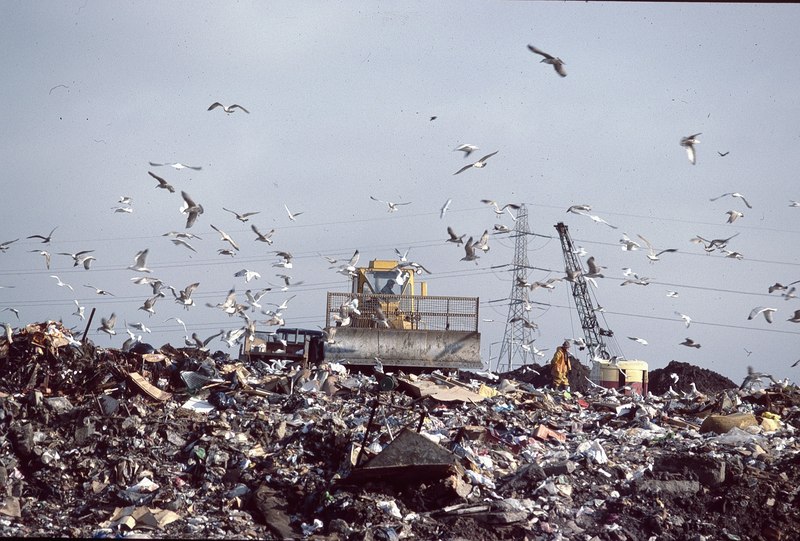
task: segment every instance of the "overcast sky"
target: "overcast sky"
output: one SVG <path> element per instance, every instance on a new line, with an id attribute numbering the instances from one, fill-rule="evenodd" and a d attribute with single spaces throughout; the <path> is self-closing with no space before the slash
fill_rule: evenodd
<path id="1" fill-rule="evenodd" d="M 15 327 L 58 318 L 81 334 L 86 324 L 73 314 L 75 302 L 97 312 L 88 335 L 99 347 L 121 347 L 127 323 L 142 322 L 153 331 L 142 338 L 156 347 L 168 342 L 182 348 L 185 333 L 176 316 L 202 337 L 243 323 L 206 304 L 221 303 L 232 287 L 243 303 L 245 289 L 274 288 L 261 300 L 278 304 L 295 294 L 284 314 L 287 326 L 315 328 L 324 324 L 326 291 L 348 291 L 349 283 L 320 256 L 394 259 L 396 247 L 429 269 L 428 294 L 480 297 L 483 361 L 495 370 L 509 308 L 514 239 L 495 234 L 477 263 L 462 260 L 464 248 L 447 242 L 446 226 L 475 239 L 498 223 L 515 227 L 510 215 L 499 218 L 481 199 L 526 205 L 531 236 L 528 243 L 529 282 L 564 276 L 564 259 L 554 224 L 564 220 L 574 241 L 605 268 L 592 291 L 602 326 L 615 332 L 610 347 L 626 358 L 646 360 L 652 370 L 677 360 L 713 370 L 740 383 L 749 366 L 796 382 L 800 324 L 789 321 L 800 301 L 768 286 L 800 280 L 800 209 L 789 204 L 799 199 L 800 89 L 800 4 L 596 3 L 590 2 L 129 2 L 82 0 L 74 2 L 6 2 L 0 22 L 3 145 L 2 242 L 12 241 L 0 255 L 0 304 L 0 320 Z M 539 327 L 531 334 L 546 363 L 561 340 L 583 336 L 567 281 L 550 290 L 536 288 L 530 299 L 541 304 L 528 315 Z M 131 281 L 135 253 L 146 248 L 151 275 L 180 290 L 196 281 L 195 305 L 186 311 L 167 293 L 150 316 L 139 308 L 152 291 Z M 188 230 L 181 189 L 205 208 Z M 526 47 L 531 44 L 565 61 L 566 78 Z M 726 251 L 706 252 L 692 237 L 731 238 Z M 211 224 L 231 235 L 241 248 L 233 257 L 217 253 L 227 247 Z M 194 252 L 170 242 L 169 231 L 192 232 Z M 693 166 L 680 142 L 682 137 L 700 132 Z M 660 249 L 678 249 L 651 263 L 639 234 Z M 88 271 L 63 254 L 84 250 L 96 258 Z M 116 337 L 97 332 L 101 317 L 117 314 Z M 581 203 L 617 229 L 565 209 Z M 650 279 L 648 286 L 624 283 L 623 267 Z M 773 322 L 747 316 L 757 306 L 775 308 Z M 250 224 L 265 232 L 275 228 L 272 246 L 255 240 Z M 276 249 L 294 254 L 293 269 L 278 268 Z M 298 284 L 283 292 L 276 274 L 287 271 Z M 148 162 L 199 165 L 202 171 L 150 166 Z M 208 107 L 216 101 L 245 107 L 230 114 Z M 233 274 L 245 267 L 262 275 L 248 283 Z M 158 189 L 148 170 L 166 179 L 177 191 Z M 458 169 L 496 150 L 484 168 Z M 621 249 L 623 233 L 643 246 L 634 252 Z M 392 214 L 381 201 L 411 202 Z M 246 224 L 224 209 L 255 213 Z M 465 143 L 480 147 L 468 157 L 454 148 Z M 114 212 L 129 195 L 133 212 Z M 38 250 L 53 254 L 49 270 Z M 220 340 L 210 347 L 236 354 Z M 101 296 L 86 285 L 107 290 L 115 296 Z M 680 345 L 689 336 L 702 348 Z M 46 236 L 55 228 L 49 244 L 30 235 Z M 731 209 L 744 215 L 727 224 Z M 688 329 L 677 311 L 693 318 Z M 74 287 L 60 288 L 52 274 Z M 300 215 L 290 221 L 284 205 Z M 453 199 L 443 219 L 439 208 Z"/>

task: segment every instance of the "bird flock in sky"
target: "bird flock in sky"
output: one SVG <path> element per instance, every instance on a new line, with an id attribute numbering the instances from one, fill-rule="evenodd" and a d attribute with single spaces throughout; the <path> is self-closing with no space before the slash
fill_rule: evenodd
<path id="1" fill-rule="evenodd" d="M 267 326 L 285 325 L 284 316 L 294 295 L 279 303 L 261 303 L 268 291 L 286 292 L 299 285 L 288 272 L 294 265 L 293 253 L 285 249 L 271 251 L 275 256 L 274 266 L 279 283 L 260 288 L 249 286 L 263 277 L 257 270 L 243 268 L 232 275 L 248 286 L 240 303 L 234 287 L 218 303 L 208 302 L 205 306 L 243 320 L 234 329 L 218 332 L 204 339 L 189 331 L 181 318 L 171 318 L 184 327 L 186 346 L 205 348 L 217 337 L 231 347 L 255 332 L 258 314 L 264 315 L 260 322 Z M 225 231 L 224 225 L 211 224 L 203 204 L 184 189 L 179 190 L 166 177 L 187 171 L 202 172 L 203 167 L 179 162 L 148 162 L 150 168 L 172 168 L 163 176 L 147 169 L 147 174 L 157 182 L 154 188 L 165 197 L 178 192 L 183 203 L 177 210 L 184 228 L 163 233 L 176 247 L 197 253 L 192 242 L 201 238 L 189 231 L 204 222 L 219 235 L 218 256 L 236 257 L 245 245 Z M 457 232 L 448 224 L 443 242 L 453 244 L 464 252 L 461 261 L 475 263 L 490 253 L 490 236 L 513 233 L 521 203 L 501 202 L 486 198 L 479 201 L 491 209 L 496 223 L 472 233 Z M 197 307 L 193 294 L 201 287 L 201 282 L 193 280 L 179 288 L 152 277 L 153 270 L 148 267 L 149 248 L 137 250 L 128 269 L 138 274 L 129 279 L 135 284 L 150 288 L 137 308 L 152 318 L 157 312 L 157 304 L 167 298 L 188 311 Z M 521 281 L 517 284 L 526 292 L 524 303 L 526 311 L 532 310 L 531 294 L 540 289 L 549 290 L 564 282 L 574 282 L 580 276 L 597 289 L 601 280 L 608 280 L 605 270 L 596 257 L 583 251 L 578 255 L 587 256 L 586 269 L 539 281 Z M 627 252 L 641 251 L 644 255 L 643 261 L 652 266 L 680 250 L 676 247 L 661 247 L 640 233 L 631 236 L 623 232 L 619 241 L 620 249 Z M 260 210 L 235 210 L 219 204 L 221 210 L 231 215 L 232 223 L 247 223 L 255 236 L 251 242 L 273 245 L 276 228 L 267 229 L 257 226 Z M 29 251 L 38 255 L 49 271 L 53 254 L 70 258 L 73 266 L 91 272 L 98 256 L 93 249 L 52 252 L 45 247 Z M 745 256 L 731 247 L 737 233 L 725 238 L 711 239 L 698 235 L 687 241 L 708 253 L 741 260 Z M 754 207 L 740 192 L 727 192 L 708 200 L 712 202 L 727 200 L 744 208 L 728 208 L 724 214 L 727 225 L 746 218 L 746 213 Z M 460 167 L 452 175 L 467 173 L 479 175 L 481 170 L 502 159 L 498 149 Z M 565 211 L 613 230 L 620 228 L 593 212 L 590 204 L 571 204 Z M 429 272 L 422 264 L 408 260 L 408 251 L 396 251 L 400 262 L 396 282 L 402 285 L 405 272 Z M 566 78 L 565 61 L 529 44 L 528 50 L 542 58 L 539 62 L 551 65 L 558 76 Z M 354 274 L 359 255 L 358 249 L 346 263 L 323 255 L 333 271 L 349 277 Z M 700 132 L 680 137 L 679 142 L 692 166 L 698 163 L 697 148 Z M 773 306 L 757 306 L 742 316 L 751 321 L 761 317 L 768 324 L 774 324 L 779 309 Z M 619 286 L 648 286 L 652 279 L 625 267 Z M 252 113 L 240 104 L 224 105 L 217 101 L 206 108 L 210 113 L 220 109 L 229 116 Z M 785 299 L 795 298 L 797 280 L 784 285 L 778 282 L 768 287 L 769 294 L 778 293 Z M 150 330 L 143 322 L 131 322 L 125 329 L 129 336 L 128 348 Z M 57 244 L 57 225 L 45 233 L 30 234 L 26 238 L 50 247 Z M 102 316 L 97 332 L 112 336 L 116 334 L 117 315 Z M 396 213 L 413 202 L 384 200 L 370 194 L 369 199 L 385 206 L 388 213 Z M 133 199 L 123 194 L 112 208 L 115 213 L 133 213 Z M 463 143 L 454 148 L 464 160 L 470 160 L 479 147 L 475 144 Z M 344 325 L 358 309 L 357 305 L 342 306 L 335 320 Z M 295 222 L 304 214 L 283 203 L 287 220 Z M 676 317 L 688 330 L 693 320 L 689 315 L 675 310 Z M 84 287 L 91 289 L 96 295 L 115 296 L 111 291 L 86 283 Z M 440 220 L 445 219 L 453 200 L 448 198 L 438 210 Z M 81 320 L 85 319 L 85 309 L 76 298 L 74 316 Z M 74 287 L 53 274 L 54 285 L 75 292 Z M 698 349 L 702 345 L 690 336 L 678 345 Z M 19 239 L 0 242 L 0 254 L 8 252 Z M 539 357 L 545 352 L 528 343 L 521 346 Z M 628 336 L 630 340 L 642 346 L 649 345 L 647 338 Z M 800 310 L 796 310 L 786 321 L 800 324 Z M 19 320 L 19 309 L 7 306 L 2 310 L 12 312 Z M 526 319 L 522 322 L 532 330 L 538 326 Z M 678 299 L 679 292 L 670 290 L 666 296 Z M 800 208 L 800 202 L 791 200 L 788 206 Z M 727 156 L 728 152 L 717 152 L 720 158 Z"/>

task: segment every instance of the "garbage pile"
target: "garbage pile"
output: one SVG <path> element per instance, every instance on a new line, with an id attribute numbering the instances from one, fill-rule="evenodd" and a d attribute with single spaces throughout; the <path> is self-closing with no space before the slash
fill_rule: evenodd
<path id="1" fill-rule="evenodd" d="M 0 482 L 0 535 L 30 537 L 107 537 L 371 540 L 430 539 L 453 540 L 692 540 L 743 539 L 786 540 L 800 538 L 800 451 L 795 428 L 800 422 L 800 389 L 782 383 L 706 390 L 698 380 L 694 387 L 643 396 L 574 382 L 571 392 L 556 392 L 524 380 L 547 371 L 537 366 L 503 374 L 476 372 L 413 374 L 374 371 L 358 372 L 335 362 L 306 367 L 274 361 L 249 362 L 200 348 L 140 347 L 126 352 L 79 342 L 59 321 L 30 324 L 0 341 Z M 581 366 L 572 377 L 589 373 Z"/>

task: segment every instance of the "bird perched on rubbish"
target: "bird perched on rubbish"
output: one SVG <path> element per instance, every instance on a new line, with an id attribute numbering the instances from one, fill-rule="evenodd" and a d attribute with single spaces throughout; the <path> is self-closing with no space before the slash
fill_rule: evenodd
<path id="1" fill-rule="evenodd" d="M 544 63 L 552 65 L 555 71 L 562 77 L 566 77 L 566 71 L 564 67 L 565 63 L 559 58 L 549 54 L 534 46 L 529 44 L 527 47 L 532 52 L 539 55 L 544 56 L 540 63 Z"/>

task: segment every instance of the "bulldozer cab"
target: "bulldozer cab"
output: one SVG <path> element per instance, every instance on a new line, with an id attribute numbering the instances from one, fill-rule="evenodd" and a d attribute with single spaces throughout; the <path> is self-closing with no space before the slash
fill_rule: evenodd
<path id="1" fill-rule="evenodd" d="M 414 304 L 413 299 L 417 293 L 415 289 L 415 273 L 413 269 L 405 268 L 397 260 L 372 260 L 367 267 L 358 267 L 352 281 L 352 291 L 357 297 L 362 299 L 362 317 L 355 319 L 354 326 L 359 327 L 375 326 L 380 320 L 379 314 L 384 314 L 386 323 L 390 328 L 401 329 L 414 329 Z M 420 282 L 420 295 L 424 296 L 426 292 L 425 282 Z"/>

